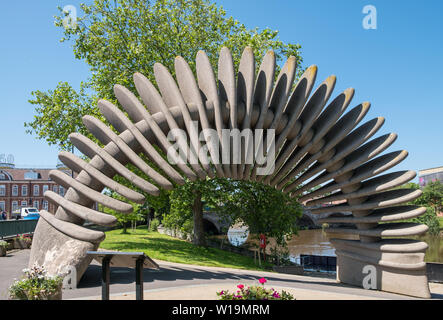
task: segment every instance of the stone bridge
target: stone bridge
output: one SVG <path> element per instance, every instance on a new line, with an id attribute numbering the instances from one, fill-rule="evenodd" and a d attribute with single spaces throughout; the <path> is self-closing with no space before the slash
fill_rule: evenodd
<path id="1" fill-rule="evenodd" d="M 230 223 L 223 220 L 216 212 L 208 211 L 204 211 L 203 215 L 204 223 L 204 228 L 206 232 L 211 232 L 215 234 L 221 234 L 226 232 L 229 227 Z"/>
<path id="2" fill-rule="evenodd" d="M 215 234 L 220 234 L 225 232 L 229 227 L 229 223 L 222 220 L 216 212 L 206 211 L 203 214 L 204 224 L 205 231 L 214 233 Z M 335 217 L 338 216 L 344 216 L 351 215 L 351 212 L 337 213 L 326 213 L 314 214 L 308 209 L 304 207 L 303 212 L 303 216 L 299 220 L 299 226 L 308 227 L 321 227 L 321 223 L 318 222 L 319 219 L 327 218 L 331 216 Z"/>
<path id="3" fill-rule="evenodd" d="M 305 226 L 312 227 L 310 226 L 321 227 L 322 225 L 323 224 L 318 221 L 322 219 L 330 217 L 336 217 L 349 216 L 353 214 L 351 212 L 331 213 L 330 212 L 320 213 L 313 214 L 310 209 L 303 207 L 303 216 L 300 218 L 299 223 L 300 226 Z M 312 209 L 322 207 L 320 206 L 315 206 L 317 207 L 312 207 Z"/>

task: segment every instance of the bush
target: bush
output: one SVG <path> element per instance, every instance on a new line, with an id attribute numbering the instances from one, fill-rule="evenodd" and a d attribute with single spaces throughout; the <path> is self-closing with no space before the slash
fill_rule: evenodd
<path id="1" fill-rule="evenodd" d="M 155 218 L 150 221 L 149 230 L 152 231 L 157 231 L 158 227 L 159 227 L 160 223 L 159 219 Z"/>
<path id="2" fill-rule="evenodd" d="M 227 290 L 223 290 L 217 293 L 221 300 L 295 300 L 293 296 L 289 293 L 284 290 L 280 293 L 273 289 L 264 289 L 264 283 L 268 281 L 264 278 L 262 278 L 258 281 L 263 285 L 261 286 L 253 286 L 245 288 L 245 286 L 241 284 L 238 285 L 239 290 L 235 293 L 231 293 Z"/>
<path id="3" fill-rule="evenodd" d="M 187 193 L 185 188 L 186 187 L 182 186 L 178 188 L 171 191 L 170 200 L 171 205 L 170 212 L 163 217 L 162 224 L 165 228 L 174 231 L 183 233 L 185 235 L 189 235 L 193 233 L 193 215 L 192 208 L 189 204 L 189 201 L 185 201 L 185 196 Z"/>
<path id="4" fill-rule="evenodd" d="M 23 270 L 25 274 L 23 278 L 14 282 L 9 289 L 9 294 L 11 299 L 20 300 L 48 300 L 54 297 L 54 295 L 60 292 L 64 278 L 58 276 L 52 277 L 47 276 L 44 268 L 42 267 L 35 266 L 32 268 Z"/>
<path id="5" fill-rule="evenodd" d="M 412 220 L 413 222 L 426 224 L 429 228 L 428 233 L 432 235 L 438 235 L 440 231 L 439 219 L 435 213 L 434 209 L 430 207 L 426 207 L 426 212 L 422 215 Z"/>
<path id="6" fill-rule="evenodd" d="M 19 236 L 18 239 L 19 240 L 23 241 L 27 244 L 31 244 L 32 243 L 32 239 L 31 235 L 27 234 L 23 234 Z"/>
<path id="7" fill-rule="evenodd" d="M 270 250 L 271 253 L 269 258 L 272 261 L 278 266 L 288 266 L 292 265 L 288 248 L 285 246 L 278 246 L 276 245 L 275 247 L 271 247 Z"/>
<path id="8" fill-rule="evenodd" d="M 0 257 L 6 256 L 7 252 L 7 249 L 9 245 L 8 244 L 6 241 L 0 240 Z"/>
<path id="9" fill-rule="evenodd" d="M 8 242 L 1 240 L 0 241 L 0 247 L 2 247 L 6 249 L 9 245 Z"/>

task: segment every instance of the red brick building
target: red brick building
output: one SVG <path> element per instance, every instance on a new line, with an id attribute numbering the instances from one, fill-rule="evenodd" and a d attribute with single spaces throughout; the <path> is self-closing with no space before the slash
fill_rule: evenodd
<path id="1" fill-rule="evenodd" d="M 14 168 L 14 165 L 6 165 L 0 164 L 0 211 L 6 211 L 10 219 L 11 213 L 15 210 L 25 207 L 35 207 L 39 210 L 45 209 L 51 212 L 55 212 L 55 207 L 45 199 L 43 195 L 46 190 L 50 190 L 64 196 L 66 190 L 61 186 L 57 184 L 49 178 L 49 172 L 54 169 Z M 58 169 L 64 171 L 71 176 L 71 171 L 61 167 Z"/>

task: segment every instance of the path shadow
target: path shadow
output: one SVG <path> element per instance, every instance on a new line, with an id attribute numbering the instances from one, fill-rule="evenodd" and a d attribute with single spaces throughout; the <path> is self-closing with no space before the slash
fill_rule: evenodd
<path id="1" fill-rule="evenodd" d="M 185 281 L 191 281 L 195 280 L 204 281 L 224 281 L 229 280 L 236 281 L 247 280 L 252 281 L 257 280 L 262 277 L 252 274 L 248 274 L 248 270 L 242 270 L 237 273 L 219 270 L 213 271 L 193 266 L 189 268 L 185 268 L 176 266 L 163 266 L 158 270 L 144 269 L 143 276 L 144 283 L 148 285 L 157 281 L 171 282 L 180 280 Z M 100 265 L 94 264 L 90 264 L 76 288 L 92 288 L 101 286 L 101 278 L 102 270 Z M 135 282 L 135 268 L 111 267 L 110 284 L 131 284 Z M 276 281 L 280 282 L 318 285 L 334 287 L 340 287 L 355 288 L 357 287 L 345 285 L 341 283 L 318 281 L 282 278 L 275 276 L 266 276 L 267 281 Z"/>

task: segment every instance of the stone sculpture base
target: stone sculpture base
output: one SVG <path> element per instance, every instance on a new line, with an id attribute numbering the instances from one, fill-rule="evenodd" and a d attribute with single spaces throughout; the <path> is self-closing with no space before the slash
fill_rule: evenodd
<path id="1" fill-rule="evenodd" d="M 76 269 L 77 283 L 79 282 L 81 277 L 84 273 L 92 260 L 92 259 L 85 254 L 88 250 L 93 251 L 97 250 L 98 246 L 91 243 L 74 239 L 57 230 L 50 225 L 43 219 L 39 219 L 35 232 L 33 240 L 33 244 L 28 267 L 31 267 L 35 264 L 45 267 L 48 275 L 65 275 L 69 273 L 72 266 Z"/>
<path id="2" fill-rule="evenodd" d="M 396 253 L 379 251 L 361 248 L 367 244 L 363 244 L 358 248 L 346 244 L 347 240 L 339 243 L 335 243 L 337 259 L 337 280 L 342 283 L 363 287 L 379 290 L 422 298 L 431 298 L 426 272 L 426 263 L 419 264 L 414 262 L 420 259 L 422 252 L 410 252 Z M 380 247 L 380 244 L 374 244 L 373 247 Z M 356 241 L 352 244 L 357 244 L 360 242 Z"/>

